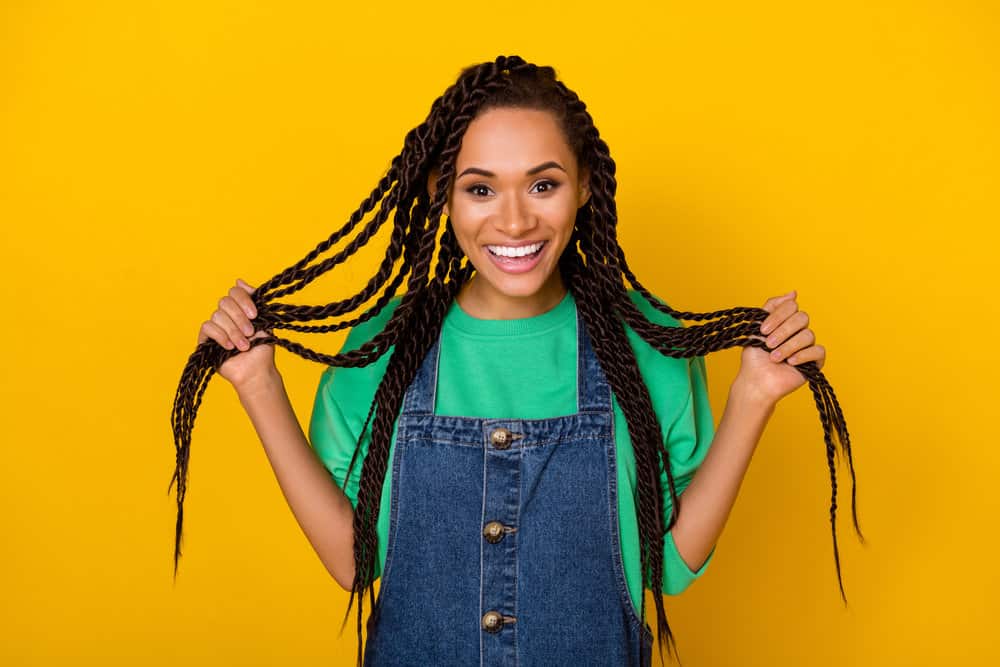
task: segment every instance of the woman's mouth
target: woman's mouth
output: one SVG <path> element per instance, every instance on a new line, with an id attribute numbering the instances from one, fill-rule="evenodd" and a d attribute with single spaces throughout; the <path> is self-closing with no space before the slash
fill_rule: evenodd
<path id="1" fill-rule="evenodd" d="M 542 241 L 536 243 L 520 246 L 486 245 L 487 253 L 496 266 L 507 273 L 523 273 L 530 270 L 536 266 L 544 251 L 548 241 Z"/>

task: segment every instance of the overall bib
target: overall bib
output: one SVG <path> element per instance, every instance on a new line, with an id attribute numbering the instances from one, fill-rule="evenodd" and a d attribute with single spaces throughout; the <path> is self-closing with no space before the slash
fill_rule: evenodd
<path id="1" fill-rule="evenodd" d="M 387 553 L 380 589 L 368 621 L 364 665 L 371 667 L 420 667 L 467 666 L 494 667 L 611 666 L 646 667 L 651 663 L 652 630 L 638 617 L 627 589 L 619 540 L 616 463 L 611 389 L 593 351 L 584 323 L 577 312 L 577 414 L 541 419 L 498 419 L 434 415 L 439 341 L 433 344 L 405 395 L 394 447 Z M 489 391 L 489 378 L 484 378 L 483 391 Z"/>

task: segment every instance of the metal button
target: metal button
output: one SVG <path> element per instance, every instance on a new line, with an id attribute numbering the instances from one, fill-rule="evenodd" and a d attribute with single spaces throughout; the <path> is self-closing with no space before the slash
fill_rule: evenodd
<path id="1" fill-rule="evenodd" d="M 483 534 L 486 540 L 491 543 L 497 543 L 504 537 L 504 528 L 503 524 L 497 521 L 491 521 L 484 527 Z"/>
<path id="2" fill-rule="evenodd" d="M 503 450 L 509 448 L 512 441 L 512 435 L 510 431 L 502 426 L 493 430 L 491 434 L 491 441 L 495 448 Z"/>
<path id="3" fill-rule="evenodd" d="M 482 618 L 482 628 L 488 632 L 494 633 L 499 632 L 502 628 L 504 620 L 502 615 L 496 611 L 489 611 Z"/>

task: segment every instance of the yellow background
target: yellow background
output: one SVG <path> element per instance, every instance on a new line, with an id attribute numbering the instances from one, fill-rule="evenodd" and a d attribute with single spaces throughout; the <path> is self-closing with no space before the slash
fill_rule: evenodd
<path id="1" fill-rule="evenodd" d="M 763 436 L 709 572 L 681 596 L 666 598 L 667 609 L 686 667 L 804 665 L 988 665 L 1000 659 L 997 641 L 997 332 L 996 277 L 1000 33 L 993 3 L 844 2 L 814 7 L 802 2 L 614 3 L 28 2 L 0 4 L 0 223 L 4 320 L 2 536 L 0 540 L 0 662 L 4 665 L 354 665 L 354 609 L 343 636 L 336 635 L 349 597 L 327 574 L 294 521 L 249 421 L 229 385 L 216 376 L 199 411 L 194 434 L 179 579 L 171 581 L 175 498 L 165 494 L 175 461 L 169 416 L 180 373 L 202 323 L 238 276 L 257 285 L 299 259 L 341 225 L 373 188 L 411 129 L 464 66 L 507 53 L 550 65 L 587 103 L 618 164 L 620 237 L 638 275 L 676 308 L 699 311 L 754 305 L 794 288 L 828 357 L 824 371 L 837 392 L 853 439 L 864 547 L 851 531 L 849 471 L 839 468 L 838 528 L 848 608 L 837 590 L 829 521 L 830 485 L 817 409 L 806 387 L 782 401 Z M 297 294 L 294 303 L 325 303 L 355 291 L 372 272 L 385 235 L 367 253 Z M 306 424 L 321 367 L 279 349 L 278 361 L 300 420 Z M 708 369 L 717 419 L 739 363 L 736 348 L 710 355 Z M 288 335 L 332 354 L 343 338 Z"/>

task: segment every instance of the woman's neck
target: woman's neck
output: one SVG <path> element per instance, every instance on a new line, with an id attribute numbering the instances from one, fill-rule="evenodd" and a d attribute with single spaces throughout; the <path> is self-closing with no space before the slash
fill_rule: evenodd
<path id="1" fill-rule="evenodd" d="M 525 296 L 512 296 L 501 293 L 486 284 L 475 274 L 461 289 L 456 298 L 459 305 L 466 314 L 478 319 L 519 319 L 537 316 L 549 311 L 560 303 L 565 296 L 567 291 L 559 273 L 555 272 L 551 280 L 536 293 Z"/>

